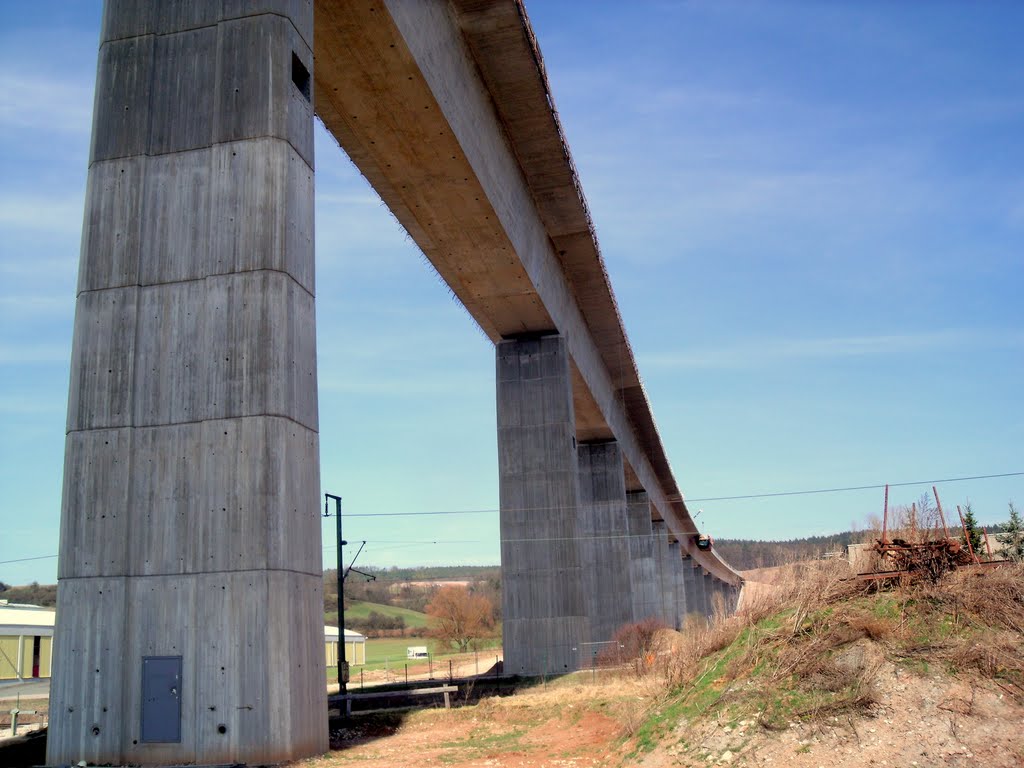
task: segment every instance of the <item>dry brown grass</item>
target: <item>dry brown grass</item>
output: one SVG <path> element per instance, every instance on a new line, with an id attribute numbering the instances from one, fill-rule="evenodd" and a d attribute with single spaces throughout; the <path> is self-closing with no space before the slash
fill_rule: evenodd
<path id="1" fill-rule="evenodd" d="M 986 571 L 962 569 L 949 574 L 937 584 L 924 583 L 902 588 L 904 605 L 896 639 L 898 649 L 908 658 L 928 658 L 945 663 L 954 671 L 981 675 L 994 681 L 1005 691 L 1018 699 L 1024 699 L 1024 564 L 1013 564 Z"/>

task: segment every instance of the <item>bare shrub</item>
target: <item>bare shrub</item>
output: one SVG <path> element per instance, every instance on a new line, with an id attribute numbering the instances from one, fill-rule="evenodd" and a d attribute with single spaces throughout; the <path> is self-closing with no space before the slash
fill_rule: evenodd
<path id="1" fill-rule="evenodd" d="M 606 667 L 633 664 L 639 673 L 645 672 L 653 666 L 656 652 L 656 636 L 669 627 L 659 619 L 651 617 L 638 622 L 624 625 L 615 633 L 611 645 L 597 656 L 597 665 Z"/>

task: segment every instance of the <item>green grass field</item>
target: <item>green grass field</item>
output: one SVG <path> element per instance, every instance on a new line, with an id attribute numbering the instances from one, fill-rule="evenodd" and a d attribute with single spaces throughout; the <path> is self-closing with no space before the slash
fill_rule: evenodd
<path id="1" fill-rule="evenodd" d="M 346 610 L 346 619 L 350 622 L 355 619 L 367 619 L 371 611 L 389 617 L 403 617 L 406 628 L 414 628 L 427 627 L 430 618 L 423 613 L 399 607 L 367 602 L 353 601 Z M 337 625 L 337 611 L 325 613 L 325 623 Z"/>
<path id="2" fill-rule="evenodd" d="M 426 659 L 407 660 L 407 648 L 413 646 L 426 646 L 433 659 L 437 669 L 441 669 L 442 660 L 457 653 L 456 649 L 445 646 L 432 638 L 420 637 L 405 637 L 403 638 L 371 638 L 366 640 L 366 664 L 352 667 L 351 675 L 356 679 L 360 669 L 368 672 L 388 668 L 397 671 L 403 670 L 405 663 L 421 665 L 427 663 Z M 485 648 L 501 648 L 501 638 L 492 638 L 482 643 Z M 327 667 L 327 680 L 333 682 L 337 680 L 336 668 Z M 481 657 L 487 652 L 481 649 Z"/>

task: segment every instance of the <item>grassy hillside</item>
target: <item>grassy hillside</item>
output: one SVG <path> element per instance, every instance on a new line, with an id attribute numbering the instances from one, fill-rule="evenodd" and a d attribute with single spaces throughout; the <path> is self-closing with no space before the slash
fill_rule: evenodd
<path id="1" fill-rule="evenodd" d="M 1024 569 L 1017 565 L 980 573 L 966 568 L 949 574 L 937 583 L 919 582 L 876 591 L 874 586 L 846 579 L 843 570 L 827 563 L 794 567 L 775 589 L 761 590 L 740 616 L 706 627 L 697 625 L 673 640 L 664 671 L 668 686 L 665 698 L 647 713 L 629 741 L 629 759 L 670 751 L 680 764 L 780 762 L 798 755 L 817 753 L 807 764 L 820 764 L 837 745 L 856 741 L 860 732 L 880 733 L 878 753 L 872 751 L 874 736 L 843 765 L 861 765 L 885 756 L 893 765 L 932 764 L 935 754 L 982 752 L 988 765 L 1016 765 L 1024 756 L 1024 739 L 991 737 L 1024 713 Z"/>
<path id="2" fill-rule="evenodd" d="M 427 626 L 429 618 L 426 614 L 419 612 L 399 607 L 369 602 L 353 601 L 346 610 L 346 622 L 350 629 L 362 621 L 368 619 L 371 611 L 390 618 L 401 617 L 405 623 L 405 627 L 414 629 Z M 332 626 L 337 626 L 338 617 L 337 611 L 325 612 L 325 623 Z"/>

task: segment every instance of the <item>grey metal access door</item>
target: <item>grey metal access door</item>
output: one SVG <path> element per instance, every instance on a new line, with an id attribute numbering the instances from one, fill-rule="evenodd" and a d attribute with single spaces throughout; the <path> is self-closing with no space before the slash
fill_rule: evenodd
<path id="1" fill-rule="evenodd" d="M 163 656 L 161 657 L 142 657 L 142 685 L 141 742 L 172 742 L 176 743 L 181 741 L 181 698 L 182 656 Z"/>

